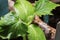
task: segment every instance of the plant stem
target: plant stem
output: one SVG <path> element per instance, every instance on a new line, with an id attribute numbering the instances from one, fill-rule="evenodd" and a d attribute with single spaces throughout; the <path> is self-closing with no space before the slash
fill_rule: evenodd
<path id="1" fill-rule="evenodd" d="M 26 40 L 26 35 L 23 35 L 23 40 Z"/>
<path id="2" fill-rule="evenodd" d="M 10 40 L 9 38 L 8 40 Z"/>
<path id="3" fill-rule="evenodd" d="M 44 22 L 39 18 L 40 17 L 36 15 L 34 21 L 34 23 L 38 24 L 41 28 L 45 30 L 45 34 L 47 34 L 51 33 L 51 39 L 54 38 L 55 38 L 56 30 L 57 29 L 55 29 Z M 47 31 L 48 31 L 48 32 L 47 33 Z"/>

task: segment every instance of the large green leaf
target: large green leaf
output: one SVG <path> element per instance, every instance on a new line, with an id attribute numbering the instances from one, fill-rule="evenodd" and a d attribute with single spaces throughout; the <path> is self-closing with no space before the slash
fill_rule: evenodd
<path id="1" fill-rule="evenodd" d="M 40 15 L 38 16 L 44 15 L 51 15 L 51 12 L 54 8 L 55 10 L 55 7 L 59 6 L 59 5 L 52 2 L 48 0 L 40 0 L 36 2 L 35 6 L 36 10 L 35 8 L 36 14 Z"/>
<path id="2" fill-rule="evenodd" d="M 31 23 L 32 19 L 33 21 L 34 13 L 34 8 L 31 3 L 30 3 L 27 1 L 17 0 L 15 6 L 15 8 L 16 16 L 17 14 L 20 18 L 22 20 L 28 24 L 29 23 Z"/>
<path id="3" fill-rule="evenodd" d="M 0 0 L 0 17 L 4 15 L 9 11 L 8 8 L 8 0 Z"/>
<path id="4" fill-rule="evenodd" d="M 46 40 L 45 37 L 45 36 L 42 30 L 36 25 L 30 24 L 32 25 L 28 26 L 28 40 Z"/>
<path id="5" fill-rule="evenodd" d="M 0 37 L 4 38 L 3 39 L 7 38 L 7 37 L 9 33 L 8 32 L 10 28 L 10 26 L 14 24 L 16 21 L 14 15 L 13 16 L 12 12 L 10 12 L 4 16 L 1 17 L 0 22 L 1 32 L 0 33 Z"/>
<path id="6" fill-rule="evenodd" d="M 8 39 L 13 38 L 24 35 L 25 33 L 26 35 L 27 27 L 20 19 L 21 18 L 17 18 L 19 17 L 15 15 L 14 12 L 11 12 L 6 15 L 2 17 L 1 16 L 0 23 L 0 37 L 3 39 Z"/>
<path id="7" fill-rule="evenodd" d="M 25 24 L 21 23 L 20 19 L 18 22 L 11 26 L 10 30 L 8 31 L 12 33 L 11 38 L 15 38 L 21 36 L 22 36 L 27 33 L 27 26 Z"/>

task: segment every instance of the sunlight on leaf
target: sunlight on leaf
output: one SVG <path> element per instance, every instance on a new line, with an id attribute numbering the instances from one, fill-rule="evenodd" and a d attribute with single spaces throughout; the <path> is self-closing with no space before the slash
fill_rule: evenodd
<path id="1" fill-rule="evenodd" d="M 32 24 L 28 26 L 28 40 L 46 40 L 43 32 L 37 25 L 35 25 Z"/>
<path id="2" fill-rule="evenodd" d="M 22 20 L 28 24 L 29 22 L 30 24 L 33 19 L 34 15 L 34 11 L 35 11 L 33 6 L 32 5 L 32 4 L 27 1 L 18 1 L 20 2 L 16 2 L 15 8 L 16 16 L 17 14 L 20 18 Z M 30 19 L 28 21 L 28 18 L 32 18 Z"/>
<path id="3" fill-rule="evenodd" d="M 57 7 L 58 6 L 60 6 L 60 5 L 59 5 L 47 0 L 40 0 L 36 2 L 35 5 L 36 10 L 36 14 L 40 16 L 43 15 L 52 15 L 51 12 L 51 11 Z"/>

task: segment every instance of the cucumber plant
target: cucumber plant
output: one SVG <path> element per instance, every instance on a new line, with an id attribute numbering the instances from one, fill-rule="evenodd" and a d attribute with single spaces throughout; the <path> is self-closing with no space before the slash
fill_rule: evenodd
<path id="1" fill-rule="evenodd" d="M 10 10 L 12 11 L 10 11 L 5 15 L 1 17 L 0 22 L 0 38 L 5 39 L 11 40 L 9 39 L 15 38 L 21 36 L 23 37 L 23 40 L 26 40 L 26 33 L 27 35 L 27 36 L 28 40 L 46 40 L 44 33 L 41 28 L 34 24 L 32 24 L 32 22 L 34 18 L 35 15 L 41 16 L 44 15 L 51 15 L 51 10 L 55 8 L 56 6 L 60 6 L 56 4 L 51 2 L 48 0 L 40 0 L 36 1 L 34 6 L 32 6 L 32 4 L 26 0 L 16 0 L 15 4 L 14 5 L 14 11 Z M 29 34 L 27 34 L 27 33 L 28 33 Z"/>

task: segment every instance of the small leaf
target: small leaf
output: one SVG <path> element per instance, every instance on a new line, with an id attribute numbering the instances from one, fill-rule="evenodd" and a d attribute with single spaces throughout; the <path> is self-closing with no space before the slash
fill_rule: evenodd
<path id="1" fill-rule="evenodd" d="M 14 16 L 12 12 L 10 12 L 0 18 L 0 26 L 7 25 L 8 25 L 12 24 L 16 22 L 16 18 Z"/>
<path id="2" fill-rule="evenodd" d="M 45 37 L 45 36 L 42 30 L 36 25 L 30 24 L 32 25 L 28 26 L 28 34 L 29 32 L 28 36 L 28 40 L 46 40 Z"/>
<path id="3" fill-rule="evenodd" d="M 36 14 L 40 16 L 43 15 L 51 15 L 51 11 L 54 9 L 56 9 L 54 8 L 60 5 L 50 2 L 52 1 L 46 0 L 40 0 L 36 2 L 35 6 L 36 10 Z"/>

